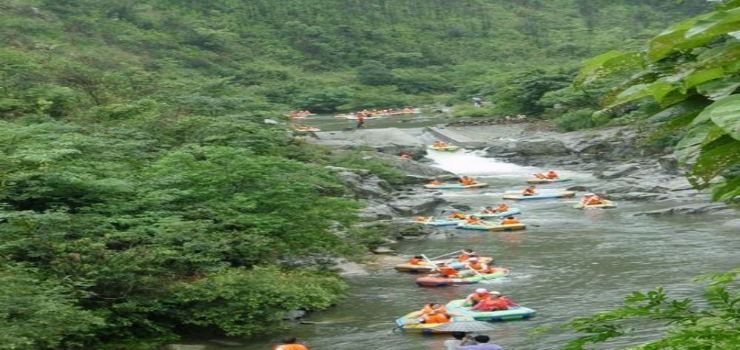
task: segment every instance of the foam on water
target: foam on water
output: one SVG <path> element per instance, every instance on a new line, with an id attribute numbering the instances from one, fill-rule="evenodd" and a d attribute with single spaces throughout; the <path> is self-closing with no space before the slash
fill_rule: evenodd
<path id="1" fill-rule="evenodd" d="M 537 171 L 537 169 L 529 167 L 524 167 L 490 158 L 482 157 L 482 151 L 468 151 L 465 150 L 457 152 L 440 152 L 430 151 L 427 156 L 434 161 L 433 165 L 440 168 L 460 175 L 479 176 L 490 176 L 488 175 L 519 177 L 520 178 L 528 176 Z"/>

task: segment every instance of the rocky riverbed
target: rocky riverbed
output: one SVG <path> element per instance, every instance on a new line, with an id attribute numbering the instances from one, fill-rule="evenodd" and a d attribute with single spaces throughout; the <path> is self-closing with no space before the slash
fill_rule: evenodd
<path id="1" fill-rule="evenodd" d="M 616 127 L 564 133 L 548 130 L 529 123 L 497 125 L 467 124 L 458 122 L 450 125 L 437 125 L 436 129 L 450 129 L 456 134 L 476 142 L 485 156 L 519 165 L 540 167 L 545 170 L 589 172 L 602 181 L 592 187 L 572 186 L 570 190 L 594 192 L 614 200 L 645 201 L 669 201 L 679 205 L 636 215 L 671 215 L 708 214 L 729 209 L 726 204 L 710 202 L 710 194 L 695 190 L 684 176 L 684 170 L 668 151 L 641 144 L 639 133 L 629 127 Z M 393 188 L 376 176 L 363 171 L 341 168 L 332 168 L 354 188 L 357 198 L 369 204 L 362 213 L 368 224 L 381 227 L 388 232 L 388 243 L 402 239 L 413 239 L 437 232 L 411 224 L 398 224 L 412 216 L 433 214 L 438 208 L 451 205 L 436 193 L 423 190 L 420 185 L 432 178 L 444 180 L 456 179 L 457 175 L 434 167 L 425 162 L 426 148 L 429 139 L 439 139 L 445 136 L 432 133 L 430 128 L 418 129 L 387 128 L 316 133 L 310 140 L 315 143 L 346 149 L 373 149 L 365 153 L 367 158 L 382 158 L 394 163 L 397 168 L 407 174 L 405 186 Z M 401 152 L 411 154 L 413 159 L 398 158 Z"/>

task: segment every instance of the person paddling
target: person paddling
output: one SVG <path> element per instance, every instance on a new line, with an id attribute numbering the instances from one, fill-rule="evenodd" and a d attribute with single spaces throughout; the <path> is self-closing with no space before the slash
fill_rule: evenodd
<path id="1" fill-rule="evenodd" d="M 273 349 L 276 350 L 310 350 L 309 348 L 304 345 L 297 343 L 297 341 L 295 337 L 287 337 L 282 340 L 282 344 L 278 345 Z"/>

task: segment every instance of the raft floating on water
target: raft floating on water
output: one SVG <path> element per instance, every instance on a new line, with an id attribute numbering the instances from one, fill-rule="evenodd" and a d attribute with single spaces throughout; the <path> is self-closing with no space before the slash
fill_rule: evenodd
<path id="1" fill-rule="evenodd" d="M 454 183 L 437 185 L 428 184 L 424 185 L 424 188 L 429 189 L 458 189 L 477 188 L 488 187 L 489 185 L 488 183 L 480 182 L 481 183 L 477 183 L 470 185 L 463 185 L 458 183 Z"/>
<path id="2" fill-rule="evenodd" d="M 527 183 L 532 184 L 543 184 L 561 182 L 565 182 L 570 181 L 573 179 L 567 178 L 546 179 L 535 178 L 531 178 L 526 180 Z"/>
<path id="3" fill-rule="evenodd" d="M 522 223 L 503 225 L 495 223 L 485 222 L 481 225 L 469 224 L 464 223 L 466 222 L 460 222 L 457 227 L 459 229 L 471 230 L 492 231 L 515 231 L 522 230 L 526 229 L 526 225 Z"/>
<path id="4" fill-rule="evenodd" d="M 593 205 L 584 205 L 580 203 L 574 205 L 574 208 L 579 209 L 603 209 L 616 208 L 617 206 L 618 205 L 614 202 L 609 200 L 602 200 L 602 203 Z"/>
<path id="5" fill-rule="evenodd" d="M 564 192 L 552 193 L 541 193 L 533 195 L 528 196 L 524 196 L 520 194 L 508 194 L 503 196 L 502 199 L 513 200 L 530 200 L 543 199 L 566 198 L 573 197 L 576 193 L 572 191 L 562 191 Z"/>
<path id="6" fill-rule="evenodd" d="M 439 287 L 455 285 L 471 284 L 478 283 L 482 281 L 504 277 L 509 274 L 509 269 L 502 267 L 492 267 L 493 272 L 488 274 L 476 274 L 465 277 L 456 278 L 436 276 L 430 276 L 420 277 L 416 279 L 416 283 L 420 286 L 427 287 Z"/>
<path id="7" fill-rule="evenodd" d="M 415 311 L 397 319 L 396 318 L 396 323 L 401 330 L 408 332 L 431 334 L 451 333 L 451 331 L 442 331 L 433 329 L 445 323 L 437 323 L 427 324 L 418 322 L 419 311 Z M 452 316 L 450 322 L 469 321 L 469 318 L 458 316 Z"/>
<path id="8" fill-rule="evenodd" d="M 474 311 L 462 306 L 465 300 L 461 299 L 450 301 L 446 306 L 447 311 L 450 312 L 472 318 L 479 321 L 487 321 L 492 322 L 518 320 L 527 319 L 536 316 L 536 310 L 521 306 L 511 307 L 507 310 L 491 311 L 484 312 Z"/>
<path id="9" fill-rule="evenodd" d="M 431 145 L 427 147 L 430 150 L 438 151 L 443 152 L 454 152 L 459 150 L 461 148 L 458 146 L 453 145 L 443 146 L 435 146 Z"/>
<path id="10" fill-rule="evenodd" d="M 435 270 L 432 265 L 427 262 L 423 262 L 420 264 L 416 265 L 408 263 L 397 264 L 395 267 L 396 270 L 400 272 L 421 273 L 429 273 Z M 440 267 L 446 265 L 458 269 L 464 268 L 465 264 L 460 262 L 448 260 L 437 260 L 432 262 L 436 264 L 436 266 Z M 493 259 L 490 257 L 479 257 L 479 261 L 486 263 L 490 263 Z"/>

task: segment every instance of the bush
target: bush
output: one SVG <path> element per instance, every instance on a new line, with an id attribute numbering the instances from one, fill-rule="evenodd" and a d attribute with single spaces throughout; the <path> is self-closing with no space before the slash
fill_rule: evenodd
<path id="1" fill-rule="evenodd" d="M 560 129 L 567 131 L 572 131 L 595 127 L 604 123 L 597 122 L 593 117 L 595 110 L 587 109 L 578 110 L 569 112 L 554 120 L 554 124 Z"/>
<path id="2" fill-rule="evenodd" d="M 475 118 L 492 117 L 496 116 L 496 107 L 482 107 L 478 108 L 470 107 L 461 107 L 459 108 L 455 108 L 453 115 L 455 117 L 471 117 Z"/>

